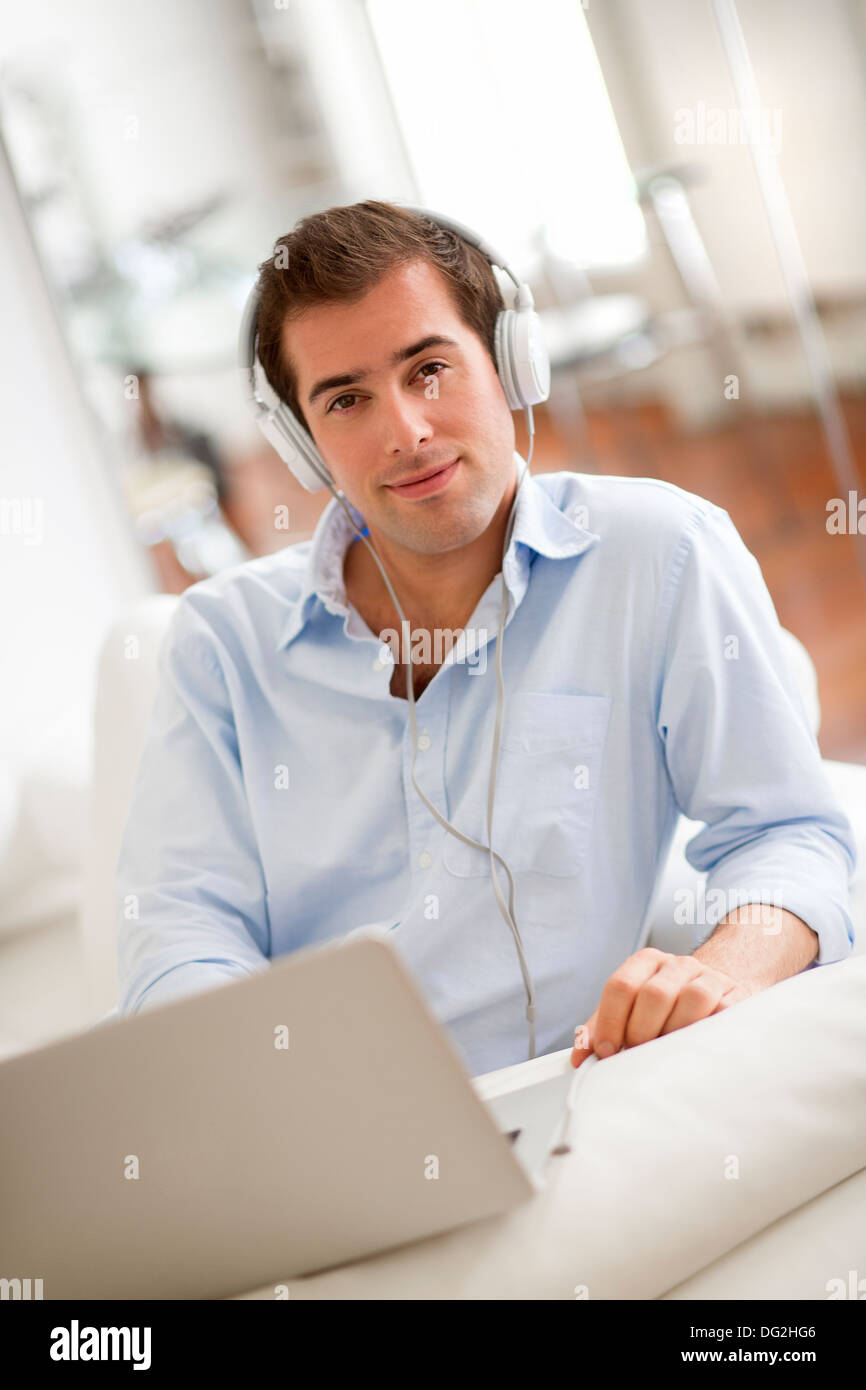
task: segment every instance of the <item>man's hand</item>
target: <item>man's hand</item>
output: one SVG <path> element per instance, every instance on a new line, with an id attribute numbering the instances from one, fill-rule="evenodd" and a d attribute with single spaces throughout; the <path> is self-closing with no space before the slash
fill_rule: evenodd
<path id="1" fill-rule="evenodd" d="M 603 1057 L 663 1035 L 719 1012 L 755 993 L 759 987 L 747 981 L 739 980 L 693 956 L 677 956 L 648 946 L 628 957 L 606 982 L 599 1005 L 588 1021 L 575 1030 L 575 1044 L 571 1059 L 572 1065 L 577 1068 L 592 1051 Z"/>

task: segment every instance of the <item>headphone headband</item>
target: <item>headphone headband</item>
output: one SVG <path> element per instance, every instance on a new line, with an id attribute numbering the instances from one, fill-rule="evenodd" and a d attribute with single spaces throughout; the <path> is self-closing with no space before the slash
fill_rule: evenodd
<path id="1" fill-rule="evenodd" d="M 456 219 L 448 217 L 421 206 L 400 204 L 401 209 L 429 220 L 451 232 L 476 249 L 493 265 L 503 270 L 514 282 L 515 286 L 519 286 L 520 282 L 502 255 L 488 242 L 470 228 Z"/>

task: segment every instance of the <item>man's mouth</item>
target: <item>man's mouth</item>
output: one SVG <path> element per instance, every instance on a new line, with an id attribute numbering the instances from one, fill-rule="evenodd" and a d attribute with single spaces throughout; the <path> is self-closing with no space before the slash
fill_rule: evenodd
<path id="1" fill-rule="evenodd" d="M 454 474 L 460 461 L 459 456 L 449 462 L 438 466 L 401 483 L 387 485 L 404 496 L 412 496 L 425 495 L 438 490 L 446 485 Z"/>

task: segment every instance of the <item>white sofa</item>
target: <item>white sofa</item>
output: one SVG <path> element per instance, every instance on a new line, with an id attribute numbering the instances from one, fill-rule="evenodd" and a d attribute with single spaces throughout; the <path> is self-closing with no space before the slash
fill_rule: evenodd
<path id="1" fill-rule="evenodd" d="M 853 892 L 855 956 L 841 963 L 805 972 L 713 1018 L 621 1054 L 589 1070 L 572 1126 L 573 1154 L 562 1159 L 546 1191 L 520 1210 L 338 1270 L 291 1282 L 292 1298 L 822 1298 L 854 1269 L 866 1275 L 866 781 L 866 767 L 825 761 L 826 771 L 855 829 L 860 857 Z M 95 766 L 81 930 L 88 960 L 93 1022 L 116 1008 L 114 874 L 126 809 L 156 687 L 156 656 L 177 597 L 157 594 L 139 603 L 113 625 L 101 655 L 95 723 Z M 699 826 L 683 819 L 655 895 L 649 942 L 683 954 L 693 949 L 691 928 L 674 922 L 675 888 L 698 887 L 700 876 L 687 865 L 682 850 Z M 788 633 L 789 654 L 816 732 L 820 717 L 814 668 L 803 646 Z M 274 1297 L 270 1288 L 246 1297 Z"/>

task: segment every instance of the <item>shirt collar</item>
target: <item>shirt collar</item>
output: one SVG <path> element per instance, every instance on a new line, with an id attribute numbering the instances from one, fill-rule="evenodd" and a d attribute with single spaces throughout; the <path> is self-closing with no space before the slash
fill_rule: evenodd
<path id="1" fill-rule="evenodd" d="M 519 601 L 528 581 L 526 551 L 521 567 L 517 547 L 520 543 L 529 550 L 554 559 L 576 556 L 599 540 L 599 536 L 583 527 L 559 506 L 537 476 L 527 473 L 518 491 L 514 527 L 503 565 L 506 586 L 520 589 L 515 598 Z M 305 625 L 317 597 L 330 613 L 348 615 L 343 568 L 346 551 L 356 534 L 337 498 L 332 497 L 319 519 L 313 534 L 301 591 L 282 628 L 277 646 L 278 651 L 290 643 Z M 366 524 L 365 518 L 343 494 L 343 502 L 361 530 Z M 519 477 L 526 462 L 515 450 L 514 458 Z"/>

